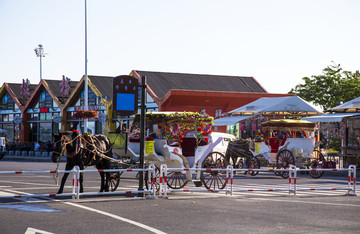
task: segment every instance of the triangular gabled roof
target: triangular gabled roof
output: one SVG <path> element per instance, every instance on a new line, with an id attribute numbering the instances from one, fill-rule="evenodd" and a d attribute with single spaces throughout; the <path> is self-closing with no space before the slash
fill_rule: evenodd
<path id="1" fill-rule="evenodd" d="M 358 97 L 354 99 L 344 103 L 331 109 L 332 111 L 339 112 L 360 112 L 360 97 Z"/>
<path id="2" fill-rule="evenodd" d="M 31 95 L 35 90 L 37 86 L 38 85 L 34 85 L 30 84 L 29 86 L 30 92 L 30 97 L 26 100 L 22 100 L 21 95 L 21 89 L 22 83 L 7 83 L 5 82 L 2 87 L 0 91 L 0 97 L 2 97 L 7 92 L 12 98 L 20 110 L 22 110 L 30 99 Z"/>
<path id="3" fill-rule="evenodd" d="M 36 98 L 45 88 L 55 102 L 60 108 L 64 105 L 64 101 L 60 100 L 62 99 L 60 83 L 63 81 L 61 80 L 52 80 L 42 79 L 37 87 L 30 97 L 30 101 L 26 104 L 25 109 L 31 108 L 29 107 L 34 104 L 34 102 L 38 99 Z M 70 91 L 70 95 L 78 83 L 78 81 L 71 81 L 70 84 L 71 87 Z M 65 101 L 69 98 L 68 97 L 64 97 Z"/>
<path id="4" fill-rule="evenodd" d="M 255 101 L 243 106 L 229 112 L 233 115 L 256 114 L 268 114 L 273 113 L 292 114 L 296 113 L 299 115 L 314 115 L 322 113 L 322 112 L 312 105 L 304 100 L 297 96 L 290 96 L 288 97 L 272 97 L 268 98 L 266 97 L 260 98 Z"/>
<path id="5" fill-rule="evenodd" d="M 100 96 L 101 95 L 102 97 L 106 96 L 112 99 L 113 85 L 113 77 L 105 76 L 97 76 L 91 75 L 87 77 L 89 77 L 90 81 L 89 83 L 93 84 L 99 92 L 100 93 L 96 95 Z M 96 93 L 96 92 L 94 89 L 93 91 Z"/>
<path id="6" fill-rule="evenodd" d="M 233 76 L 215 75 L 198 74 L 178 73 L 160 72 L 144 71 L 134 70 L 129 74 L 141 80 L 141 76 L 146 76 L 147 80 L 146 80 L 148 92 L 153 96 L 154 100 L 162 100 L 169 91 L 175 89 L 180 90 L 209 91 L 232 92 L 255 93 L 268 93 L 253 77 Z"/>
<path id="7" fill-rule="evenodd" d="M 108 102 L 112 100 L 113 77 L 105 76 L 100 76 L 88 75 L 88 82 L 89 88 L 91 88 L 96 95 L 102 97 L 102 98 L 107 98 L 106 101 Z M 74 100 L 75 102 L 74 98 L 78 95 L 79 95 L 82 90 L 81 86 L 82 87 L 84 87 L 85 81 L 85 76 L 83 76 L 75 88 L 75 92 L 70 93 L 70 95 L 64 106 L 65 109 L 69 107 Z M 103 99 L 101 100 L 104 101 Z"/>

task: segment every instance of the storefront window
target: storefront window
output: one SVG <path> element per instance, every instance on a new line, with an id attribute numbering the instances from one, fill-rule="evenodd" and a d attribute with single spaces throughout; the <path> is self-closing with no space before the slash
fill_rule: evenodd
<path id="1" fill-rule="evenodd" d="M 91 121 L 91 123 L 89 120 L 88 125 L 87 132 L 92 133 L 90 134 L 95 134 L 95 122 Z"/>
<path id="2" fill-rule="evenodd" d="M 30 123 L 30 140 L 31 142 L 35 142 L 38 141 L 37 136 L 38 135 L 37 130 L 38 123 Z"/>
<path id="3" fill-rule="evenodd" d="M 0 110 L 14 110 L 16 105 L 15 104 L 15 103 L 9 94 L 5 94 L 1 99 L 0 106 Z"/>
<path id="4" fill-rule="evenodd" d="M 46 118 L 45 116 L 46 120 L 52 120 L 52 113 L 46 113 Z"/>
<path id="5" fill-rule="evenodd" d="M 348 130 L 347 143 L 348 147 L 353 148 L 360 148 L 360 143 L 359 145 L 360 137 L 360 119 L 358 118 L 356 119 L 350 119 L 348 122 Z"/>
<path id="6" fill-rule="evenodd" d="M 52 125 L 54 135 L 55 134 L 59 134 L 59 129 L 61 129 L 61 123 L 57 123 L 53 122 Z"/>
<path id="7" fill-rule="evenodd" d="M 89 88 L 88 91 L 88 105 L 90 106 L 94 106 L 98 104 L 99 104 L 98 99 L 98 98 L 95 94 L 91 88 Z M 75 105 L 76 106 L 84 106 L 84 90 L 83 90 L 78 97 L 78 99 Z"/>
<path id="8" fill-rule="evenodd" d="M 45 116 L 46 113 L 40 113 L 40 121 L 44 121 L 45 119 L 46 114 Z"/>
<path id="9" fill-rule="evenodd" d="M 39 119 L 39 114 L 37 113 L 32 113 L 28 114 L 28 119 L 32 121 L 40 120 Z"/>
<path id="10" fill-rule="evenodd" d="M 39 103 L 39 108 L 51 108 L 53 103 L 53 100 L 50 95 L 47 91 L 45 91 L 40 94 Z"/>
<path id="11" fill-rule="evenodd" d="M 50 140 L 51 138 L 52 140 L 52 125 L 49 121 L 49 123 L 40 123 L 40 136 L 39 140 L 43 142 L 46 142 Z"/>
<path id="12" fill-rule="evenodd" d="M 13 124 L 11 123 L 7 123 L 9 124 L 3 124 L 2 127 L 5 132 L 5 136 L 6 138 L 9 142 L 13 142 L 14 140 L 14 131 Z"/>
<path id="13" fill-rule="evenodd" d="M 14 130 L 15 130 L 14 135 L 14 141 L 18 142 L 20 138 L 20 125 L 18 124 L 16 124 Z"/>

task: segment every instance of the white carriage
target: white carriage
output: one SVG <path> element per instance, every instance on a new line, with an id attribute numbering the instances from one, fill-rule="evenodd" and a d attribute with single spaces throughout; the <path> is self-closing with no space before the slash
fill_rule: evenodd
<path id="1" fill-rule="evenodd" d="M 263 157 L 269 164 L 275 164 L 275 167 L 279 169 L 284 168 L 288 168 L 292 165 L 296 165 L 298 167 L 319 168 L 323 167 L 324 161 L 324 156 L 317 150 L 319 142 L 316 142 L 315 129 L 315 124 L 308 121 L 300 120 L 282 119 L 280 120 L 271 120 L 262 124 L 264 137 L 258 137 L 250 143 L 250 150 L 255 157 L 256 158 L 261 160 Z M 317 179 L 323 175 L 323 171 L 310 171 L 310 176 Z M 280 173 L 275 173 L 287 178 L 288 176 L 288 172 L 282 172 Z"/>
<path id="2" fill-rule="evenodd" d="M 185 112 L 181 113 L 171 112 L 153 112 L 146 114 L 146 133 L 144 155 L 145 163 L 153 164 L 159 169 L 161 164 L 166 164 L 168 168 L 226 168 L 227 164 L 225 157 L 227 146 L 230 141 L 235 140 L 234 136 L 229 134 L 212 132 L 211 130 L 213 117 L 203 116 L 197 113 Z M 171 188 L 177 189 L 183 187 L 191 180 L 198 186 L 202 184 L 209 189 L 223 189 L 226 185 L 226 177 L 222 172 L 214 171 L 198 171 L 193 174 L 188 171 L 177 170 L 179 171 L 170 171 L 167 176 L 167 185 Z M 127 148 L 130 153 L 130 157 L 132 162 L 139 160 L 140 154 L 140 138 L 138 132 L 139 115 L 136 115 L 131 129 L 131 133 L 127 140 L 128 144 Z M 116 155 L 116 145 L 113 150 Z"/>

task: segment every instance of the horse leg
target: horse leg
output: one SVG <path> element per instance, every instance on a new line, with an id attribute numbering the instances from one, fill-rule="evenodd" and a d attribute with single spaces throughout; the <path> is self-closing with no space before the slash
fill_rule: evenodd
<path id="1" fill-rule="evenodd" d="M 80 193 L 83 193 L 84 192 L 83 183 L 83 173 L 80 173 L 80 182 L 79 180 L 80 186 Z"/>
<path id="2" fill-rule="evenodd" d="M 60 187 L 57 193 L 57 194 L 61 194 L 63 191 L 65 183 L 69 174 L 70 173 L 64 173 L 63 177 L 62 178 Z"/>
<path id="3" fill-rule="evenodd" d="M 83 183 L 83 173 L 80 173 L 80 181 L 79 179 L 80 187 L 80 193 L 83 193 L 84 192 Z M 84 165 L 82 164 L 80 164 L 79 167 L 80 170 L 84 170 Z"/>
<path id="4" fill-rule="evenodd" d="M 105 180 L 104 176 L 105 178 L 104 174 L 106 173 L 102 172 L 99 172 L 101 179 L 101 185 L 100 192 L 104 192 L 105 188 L 105 181 L 103 180 Z"/>
<path id="5" fill-rule="evenodd" d="M 106 176 L 105 181 L 105 191 L 108 192 L 109 192 L 109 188 L 110 174 L 109 172 L 106 172 L 105 175 Z"/>
<path id="6" fill-rule="evenodd" d="M 60 187 L 57 193 L 57 194 L 61 194 L 63 191 L 65 183 L 69 174 L 70 173 L 64 173 L 64 174 L 62 178 Z M 67 163 L 65 167 L 65 171 L 66 170 L 68 171 L 72 169 L 74 165 L 73 165 L 69 163 Z"/>

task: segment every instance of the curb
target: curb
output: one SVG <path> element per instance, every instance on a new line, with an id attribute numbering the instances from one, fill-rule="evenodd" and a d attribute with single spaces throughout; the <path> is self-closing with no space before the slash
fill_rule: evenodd
<path id="1" fill-rule="evenodd" d="M 47 156 L 46 157 L 36 156 L 15 156 L 5 155 L 2 159 L 2 160 L 7 161 L 22 161 L 39 162 L 52 162 L 51 157 Z M 60 162 L 66 162 L 66 158 L 64 157 L 60 159 Z"/>

